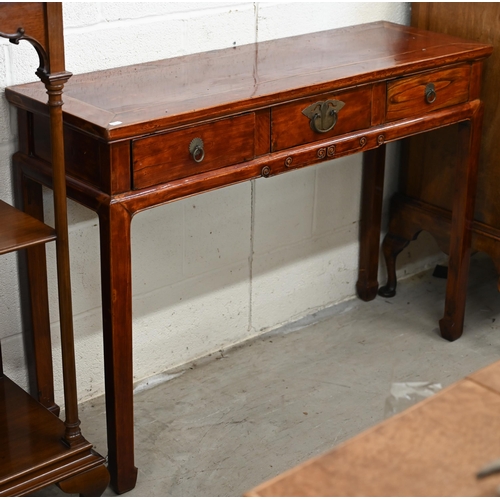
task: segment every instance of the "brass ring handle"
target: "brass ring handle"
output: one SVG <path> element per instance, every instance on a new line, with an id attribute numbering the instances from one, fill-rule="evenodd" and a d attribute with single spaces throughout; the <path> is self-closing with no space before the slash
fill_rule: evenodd
<path id="1" fill-rule="evenodd" d="M 321 114 L 317 113 L 311 118 L 310 124 L 312 129 L 316 132 L 321 133 L 325 133 L 333 129 L 336 124 L 338 119 L 338 115 L 336 111 L 332 109 L 332 110 L 328 111 L 326 117 Z M 322 128 L 323 123 L 327 122 L 326 128 Z"/>
<path id="2" fill-rule="evenodd" d="M 203 140 L 200 138 L 196 138 L 191 141 L 191 142 L 189 146 L 189 151 L 192 156 L 193 160 L 198 163 L 202 162 L 205 156 L 204 145 Z"/>
<path id="3" fill-rule="evenodd" d="M 194 150 L 192 154 L 193 158 L 195 162 L 199 163 L 204 159 L 205 153 L 202 147 L 198 147 L 198 145 Z"/>
<path id="4" fill-rule="evenodd" d="M 437 97 L 437 95 L 434 84 L 430 83 L 426 85 L 425 92 L 425 98 L 427 103 L 430 104 L 434 103 Z"/>
<path id="5" fill-rule="evenodd" d="M 317 102 L 305 108 L 302 112 L 306 117 L 310 118 L 310 126 L 313 131 L 319 133 L 324 133 L 328 132 L 334 128 L 338 119 L 338 113 L 346 103 L 338 100 L 330 99 L 329 100 Z"/>

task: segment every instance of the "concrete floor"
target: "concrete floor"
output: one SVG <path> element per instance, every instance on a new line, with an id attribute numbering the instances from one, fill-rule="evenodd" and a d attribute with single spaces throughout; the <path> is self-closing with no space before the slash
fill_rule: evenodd
<path id="1" fill-rule="evenodd" d="M 136 489 L 122 496 L 239 496 L 256 485 L 306 460 L 327 450 L 382 420 L 393 383 L 424 381 L 446 386 L 500 358 L 500 296 L 496 290 L 496 276 L 490 259 L 477 254 L 472 261 L 464 335 L 453 344 L 443 340 L 438 334 L 438 322 L 443 312 L 445 280 L 432 277 L 432 270 L 400 282 L 397 296 L 392 299 L 379 298 L 367 304 L 354 299 L 242 345 L 189 367 L 181 375 L 155 387 L 138 392 L 135 397 L 136 464 L 140 470 Z M 106 454 L 104 403 L 102 397 L 81 405 L 82 432 L 102 455 Z M 62 495 L 56 488 L 48 488 L 37 495 Z M 104 495 L 114 496 L 109 488 Z"/>

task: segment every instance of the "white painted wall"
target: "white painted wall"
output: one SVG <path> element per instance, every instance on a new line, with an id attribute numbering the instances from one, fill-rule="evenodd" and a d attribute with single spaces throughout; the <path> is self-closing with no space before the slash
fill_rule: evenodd
<path id="1" fill-rule="evenodd" d="M 134 364 L 136 381 L 227 347 L 338 302 L 351 298 L 355 292 L 361 168 L 360 154 L 274 178 L 245 183 L 137 214 L 133 221 Z M 67 68 L 75 74 L 195 52 L 379 20 L 409 23 L 409 3 L 236 3 L 64 3 L 64 12 Z M 100 302 L 98 223 L 95 214 L 69 201 L 71 260 L 79 393 L 81 401 L 103 393 L 102 328 Z M 13 46 L 3 41 L 0 45 L 0 198 L 11 202 L 10 156 L 16 149 L 16 120 L 3 95 L 5 86 L 35 80 L 36 56 L 28 45 Z M 0 258 L 0 332 L 6 373 L 22 384 L 26 385 L 15 255 Z M 436 245 L 428 238 L 419 245 L 411 244 L 411 253 L 418 255 L 409 259 L 406 251 L 400 260 L 400 274 L 416 272 L 436 261 Z M 54 244 L 49 245 L 51 301 L 58 391 L 60 401 L 58 322 L 54 264 Z M 396 179 L 394 165 L 398 147 L 390 146 L 386 198 L 394 190 Z M 51 196 L 46 191 L 46 212 L 51 221 Z"/>

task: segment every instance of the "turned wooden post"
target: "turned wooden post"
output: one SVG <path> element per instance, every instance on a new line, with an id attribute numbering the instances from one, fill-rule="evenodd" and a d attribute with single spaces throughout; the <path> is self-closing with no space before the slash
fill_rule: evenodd
<path id="1" fill-rule="evenodd" d="M 63 105 L 62 96 L 64 85 L 72 74 L 64 72 L 41 77 L 45 84 L 49 98 L 50 121 L 53 175 L 55 226 L 57 235 L 56 244 L 56 255 L 57 265 L 62 357 L 64 383 L 66 440 L 71 445 L 82 441 L 78 411 L 76 380 L 76 370 L 74 352 L 74 340 L 72 306 L 70 272 L 69 244 L 64 153 L 62 106 Z"/>

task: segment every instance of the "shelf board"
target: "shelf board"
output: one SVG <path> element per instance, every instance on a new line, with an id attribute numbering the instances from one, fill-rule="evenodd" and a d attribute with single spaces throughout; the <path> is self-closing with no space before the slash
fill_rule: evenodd
<path id="1" fill-rule="evenodd" d="M 93 452 L 91 443 L 86 442 L 74 448 L 69 448 L 63 441 L 65 427 L 62 421 L 30 396 L 7 377 L 0 375 L 0 496 L 24 495 L 89 470 L 103 463 L 103 458 Z"/>
<path id="2" fill-rule="evenodd" d="M 55 230 L 42 222 L 0 200 L 0 255 L 6 253 L 25 248 L 32 245 L 49 242 L 56 239 L 56 235 Z"/>

